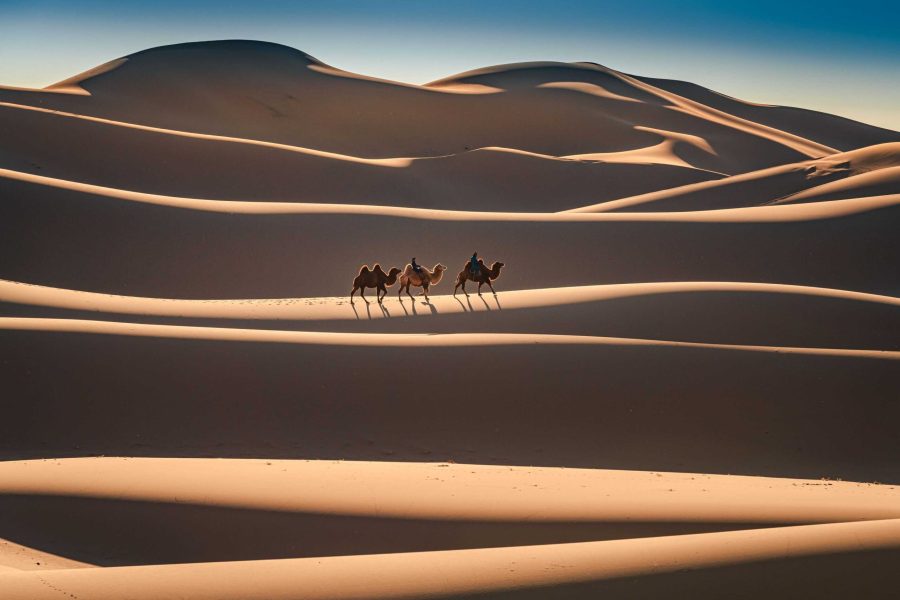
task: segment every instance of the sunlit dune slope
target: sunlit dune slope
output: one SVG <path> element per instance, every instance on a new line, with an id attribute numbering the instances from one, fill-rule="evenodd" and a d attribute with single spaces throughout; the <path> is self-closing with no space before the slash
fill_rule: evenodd
<path id="1" fill-rule="evenodd" d="M 11 104 L 0 104 L 0 116 L 5 136 L 0 151 L 0 167 L 47 176 L 145 192 L 233 200 L 268 200 L 393 205 L 426 208 L 552 212 L 596 202 L 722 177 L 718 174 L 676 164 L 580 161 L 500 148 L 483 148 L 435 158 L 369 159 L 265 142 L 146 127 L 138 124 L 113 122 Z"/>
<path id="2" fill-rule="evenodd" d="M 736 173 L 833 153 L 832 147 L 743 118 L 655 87 L 622 73 L 589 63 L 530 63 L 492 68 L 489 75 L 464 74 L 423 87 L 377 80 L 332 68 L 299 51 L 279 45 L 244 41 L 226 41 L 165 46 L 131 55 L 104 68 L 43 92 L 0 89 L 0 100 L 173 129 L 264 140 L 370 158 L 449 155 L 484 147 L 507 147 L 554 156 L 623 151 L 656 146 L 663 140 L 654 130 L 701 137 L 708 149 L 685 146 L 679 157 L 694 167 L 719 172 Z M 61 93 L 76 86 L 90 93 Z M 862 135 L 856 147 L 868 144 L 871 136 Z"/>
<path id="3" fill-rule="evenodd" d="M 878 145 L 801 162 L 733 176 L 715 181 L 703 182 L 596 204 L 576 209 L 571 212 L 628 212 L 712 210 L 780 203 L 821 201 L 888 194 L 900 191 L 897 174 L 900 163 L 900 142 Z"/>
<path id="4" fill-rule="evenodd" d="M 900 345 L 895 333 L 900 327 L 900 302 L 897 298 L 818 288 L 769 284 L 714 282 L 676 282 L 556 288 L 502 292 L 498 295 L 470 296 L 433 295 L 428 304 L 391 293 L 381 306 L 371 305 L 357 294 L 355 306 L 346 298 L 303 298 L 211 300 L 179 300 L 110 295 L 38 286 L 0 280 L 0 305 L 6 315 L 122 319 L 181 324 L 242 323 L 249 327 L 334 331 L 426 333 L 480 332 L 582 334 L 721 343 L 898 350 Z"/>

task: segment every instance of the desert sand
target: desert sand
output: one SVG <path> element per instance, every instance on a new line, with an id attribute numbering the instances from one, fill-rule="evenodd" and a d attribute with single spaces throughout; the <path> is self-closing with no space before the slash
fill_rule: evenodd
<path id="1" fill-rule="evenodd" d="M 343 71 L 297 50 L 264 42 L 226 41 L 166 46 L 123 57 L 39 91 L 0 87 L 0 377 L 0 597 L 12 600 L 70 598 L 200 599 L 801 597 L 892 598 L 900 584 L 900 403 L 900 133 L 813 111 L 749 103 L 689 83 L 634 76 L 592 63 L 525 63 L 488 67 L 417 86 Z M 403 268 L 411 258 L 449 267 L 426 301 L 389 287 L 384 303 L 348 296 L 361 264 Z M 453 293 L 457 274 L 473 251 L 505 265 L 491 290 Z"/>

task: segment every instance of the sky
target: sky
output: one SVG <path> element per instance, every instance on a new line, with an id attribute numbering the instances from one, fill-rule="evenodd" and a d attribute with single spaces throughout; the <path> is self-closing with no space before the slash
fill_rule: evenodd
<path id="1" fill-rule="evenodd" d="M 0 0 L 0 86 L 42 87 L 121 56 L 155 46 L 182 42 L 221 39 L 254 39 L 282 43 L 304 51 L 329 64 L 349 71 L 411 83 L 423 83 L 468 70 L 496 64 L 536 60 L 592 61 L 632 74 L 689 81 L 744 100 L 821 110 L 900 131 L 900 5 L 895 1 L 858 2 L 769 0 L 744 1 L 576 0 L 449 0 L 441 2 L 430 0 L 258 0 L 250 2 L 193 0 L 118 1 L 84 0 Z"/>

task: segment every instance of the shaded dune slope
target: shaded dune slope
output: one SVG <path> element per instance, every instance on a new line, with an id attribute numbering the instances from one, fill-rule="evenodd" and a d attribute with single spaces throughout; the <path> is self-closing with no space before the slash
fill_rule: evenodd
<path id="1" fill-rule="evenodd" d="M 581 205 L 721 177 L 715 173 L 673 165 L 574 161 L 501 148 L 486 148 L 438 158 L 371 160 L 290 146 L 266 145 L 255 141 L 152 129 L 127 123 L 109 123 L 9 104 L 0 106 L 4 142 L 0 150 L 0 167 L 42 175 L 146 192 L 222 199 L 400 205 L 427 208 L 551 212 Z"/>
<path id="2" fill-rule="evenodd" d="M 133 295 L 194 298 L 326 296 L 345 289 L 361 263 L 407 264 L 410 248 L 429 248 L 418 257 L 423 264 L 441 262 L 453 268 L 475 249 L 489 260 L 502 260 L 510 265 L 504 284 L 506 289 L 531 288 L 537 272 L 542 286 L 653 281 L 767 281 L 893 294 L 897 291 L 892 269 L 898 258 L 896 239 L 896 197 L 726 211 L 645 215 L 514 215 L 366 209 L 363 215 L 337 207 L 302 205 L 289 207 L 248 204 L 262 211 L 298 210 L 298 214 L 229 214 L 229 205 L 214 213 L 126 201 L 120 192 L 93 193 L 0 177 L 5 200 L 0 205 L 0 234 L 13 253 L 0 254 L 0 278 L 56 287 Z M 388 249 L 367 258 L 363 251 L 383 247 Z M 353 232 L 338 244 L 334 232 Z M 170 198 L 149 199 L 170 204 Z M 402 241 L 385 246 L 386 239 Z"/>
<path id="3" fill-rule="evenodd" d="M 715 181 L 703 182 L 601 203 L 576 209 L 571 212 L 618 212 L 693 211 L 758 206 L 774 203 L 821 201 L 895 193 L 900 190 L 897 180 L 897 173 L 900 162 L 900 142 L 878 145 L 801 162 L 733 176 Z"/>
<path id="4" fill-rule="evenodd" d="M 637 126 L 698 135 L 711 146 L 712 153 L 699 149 L 681 157 L 693 166 L 713 171 L 735 173 L 828 154 L 831 148 L 789 134 L 761 126 L 658 89 L 609 69 L 584 63 L 547 63 L 517 65 L 498 71 L 500 80 L 488 93 L 465 93 L 438 85 L 414 86 L 371 79 L 327 67 L 299 51 L 272 44 L 236 41 L 169 46 L 132 55 L 103 72 L 76 81 L 90 95 L 0 89 L 0 100 L 174 129 L 265 140 L 365 157 L 438 156 L 484 147 L 515 148 L 553 156 L 628 150 L 659 144 L 660 136 Z M 176 108 L 170 100 L 177 92 L 179 100 Z"/>
<path id="5" fill-rule="evenodd" d="M 491 332 L 614 336 L 719 343 L 898 350 L 900 346 L 895 334 L 900 326 L 900 299 L 818 288 L 770 284 L 697 282 L 595 286 L 502 292 L 496 296 L 433 296 L 429 305 L 407 299 L 400 303 L 392 292 L 381 306 L 368 304 L 357 296 L 356 306 L 345 299 L 311 298 L 211 300 L 183 300 L 117 296 L 0 281 L 0 305 L 5 315 L 98 319 L 185 324 L 239 326 L 316 331 L 424 333 Z M 777 320 L 778 328 L 769 326 Z"/>
<path id="6" fill-rule="evenodd" d="M 324 556 L 424 551 L 618 539 L 788 525 L 897 518 L 899 489 L 894 486 L 836 482 L 669 473 L 416 463 L 207 459 L 95 458 L 13 462 L 0 464 L 0 522 L 6 531 L 26 541 L 103 565 L 242 560 L 291 556 Z"/>
<path id="7" fill-rule="evenodd" d="M 760 595 L 814 593 L 817 597 L 840 598 L 855 592 L 873 598 L 888 598 L 896 579 L 889 566 L 898 559 L 898 520 L 863 523 L 843 523 L 660 538 L 487 549 L 345 557 L 68 570 L 2 575 L 0 582 L 8 591 L 10 600 L 57 598 L 60 589 L 99 599 L 112 598 L 126 585 L 134 599 L 183 596 L 203 598 L 247 598 L 260 591 L 269 599 L 345 599 L 375 596 L 385 598 L 448 597 L 509 598 L 576 597 L 599 594 L 615 598 L 657 597 L 662 593 L 684 593 L 703 598 L 729 597 L 754 598 Z M 849 568 L 861 579 L 851 581 L 841 575 Z"/>
<path id="8" fill-rule="evenodd" d="M 633 77 L 654 86 L 743 118 L 812 139 L 840 150 L 848 150 L 863 146 L 900 141 L 900 137 L 897 132 L 869 125 L 834 115 L 801 108 L 753 103 L 730 97 L 704 87 L 688 82 L 638 76 Z"/>
<path id="9" fill-rule="evenodd" d="M 803 476 L 837 476 L 897 482 L 897 439 L 890 425 L 900 416 L 891 386 L 900 368 L 896 353 L 689 345 L 573 336 L 498 335 L 404 336 L 397 334 L 326 334 L 123 324 L 87 321 L 4 319 L 2 376 L 20 402 L 12 406 L 0 438 L 5 456 L 85 455 L 204 455 L 411 460 L 431 459 L 494 464 L 531 464 Z M 412 381 L 398 365 L 418 365 Z M 502 347 L 503 361 L 486 359 Z M 350 367 L 354 377 L 341 376 Z"/>

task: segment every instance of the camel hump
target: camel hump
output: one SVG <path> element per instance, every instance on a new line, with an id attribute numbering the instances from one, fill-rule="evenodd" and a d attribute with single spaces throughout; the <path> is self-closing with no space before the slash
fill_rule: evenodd
<path id="1" fill-rule="evenodd" d="M 370 271 L 368 266 L 366 265 L 362 265 L 359 271 L 360 276 L 361 275 L 368 274 Z"/>
<path id="2" fill-rule="evenodd" d="M 379 263 L 375 263 L 375 264 L 372 270 L 374 271 L 372 272 L 383 272 L 383 270 L 380 264 Z"/>

